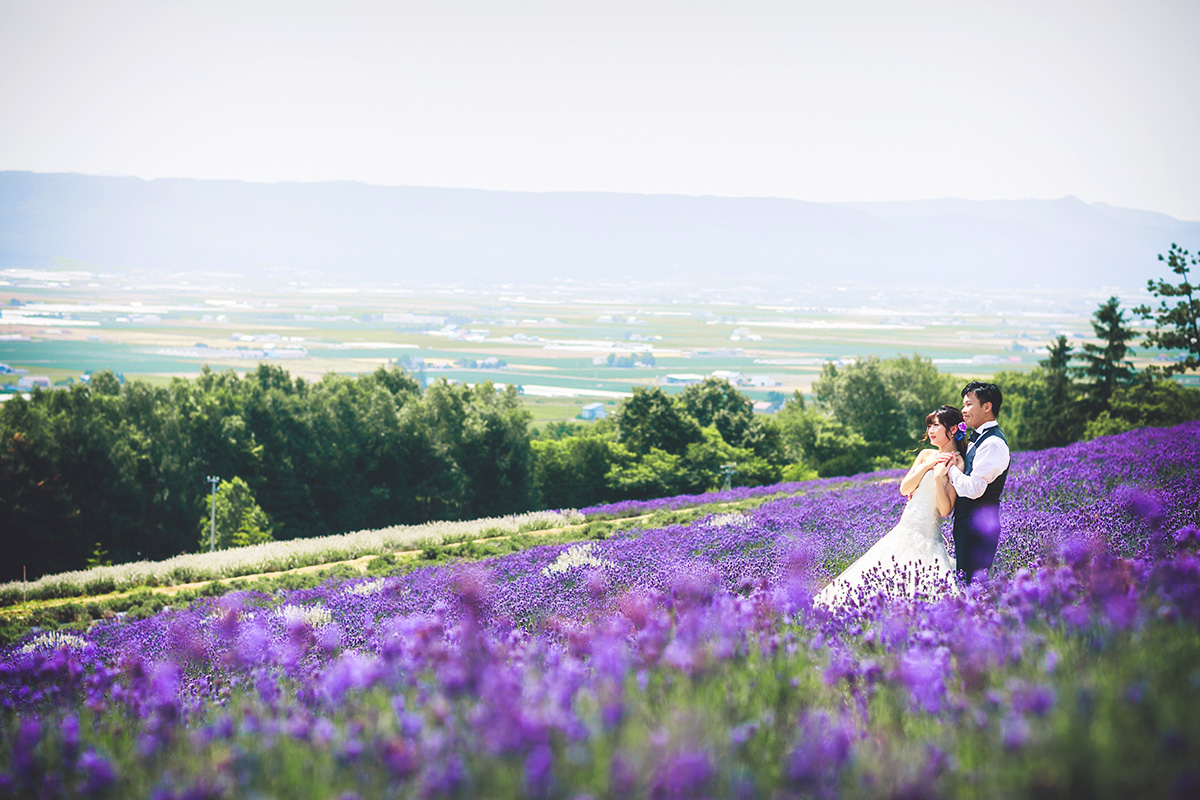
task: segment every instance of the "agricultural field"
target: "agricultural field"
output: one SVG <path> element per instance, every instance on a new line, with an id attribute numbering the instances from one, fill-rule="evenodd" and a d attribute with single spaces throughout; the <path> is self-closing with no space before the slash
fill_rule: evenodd
<path id="1" fill-rule="evenodd" d="M 0 794 L 15 797 L 708 797 L 1190 797 L 1200 782 L 1200 422 L 1165 429 L 1147 428 L 1053 450 L 1016 452 L 1003 501 L 1001 546 L 991 581 L 962 589 L 933 584 L 905 597 L 866 596 L 831 610 L 812 604 L 813 593 L 893 526 L 903 510 L 894 472 L 578 509 L 564 519 L 575 531 L 505 553 L 476 549 L 367 576 L 341 575 L 311 585 L 254 590 L 222 584 L 186 602 L 29 632 L 0 652 Z"/>
<path id="2" fill-rule="evenodd" d="M 425 285 L 355 288 L 309 285 L 301 281 L 215 277 L 203 283 L 171 276 L 131 276 L 83 271 L 51 272 L 10 269 L 0 272 L 0 363 L 56 383 L 80 379 L 86 372 L 111 369 L 128 377 L 165 383 L 172 376 L 194 376 L 202 368 L 247 370 L 263 359 L 283 366 L 292 374 L 314 380 L 329 372 L 360 374 L 384 365 L 400 365 L 427 380 L 518 384 L 537 423 L 576 418 L 583 405 L 598 402 L 611 409 L 637 385 L 678 386 L 698 376 L 723 373 L 754 401 L 809 390 L 824 361 L 918 353 L 931 358 L 945 372 L 971 378 L 988 377 L 999 369 L 1028 369 L 1044 356 L 1044 346 L 1061 332 L 1076 342 L 1091 335 L 1089 316 L 1110 291 L 1087 296 L 1030 289 L 977 296 L 939 293 L 936 303 L 925 288 L 891 292 L 851 285 L 816 288 L 804 296 L 778 297 L 763 288 L 745 287 L 735 292 L 704 291 L 684 286 L 563 283 L 555 286 L 472 288 Z M 19 375 L 0 375 L 14 392 Z"/>

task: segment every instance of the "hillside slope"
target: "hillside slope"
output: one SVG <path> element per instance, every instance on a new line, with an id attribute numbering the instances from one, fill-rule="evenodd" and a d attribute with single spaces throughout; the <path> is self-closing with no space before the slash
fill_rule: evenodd
<path id="1" fill-rule="evenodd" d="M 759 280 L 793 291 L 812 282 L 854 281 L 907 285 L 934 275 L 945 285 L 1142 286 L 1145 272 L 1171 242 L 1200 246 L 1200 223 L 1081 202 L 1072 196 L 1056 200 L 990 201 L 943 200 L 902 203 L 826 204 L 780 199 L 586 193 L 529 193 L 328 183 L 259 184 L 231 181 L 161 180 L 2 171 L 0 175 L 0 266 L 44 267 L 66 258 L 109 268 L 128 267 L 174 271 L 251 271 L 280 268 L 345 281 L 384 283 L 438 276 L 440 280 L 489 283 L 578 279 L 680 280 L 721 286 Z"/>

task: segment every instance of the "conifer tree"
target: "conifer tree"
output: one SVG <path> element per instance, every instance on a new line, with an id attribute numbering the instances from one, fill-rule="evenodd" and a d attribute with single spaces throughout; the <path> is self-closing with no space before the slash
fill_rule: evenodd
<path id="1" fill-rule="evenodd" d="M 1026 446 L 1035 448 L 1063 446 L 1076 440 L 1082 433 L 1084 422 L 1079 405 L 1079 393 L 1070 376 L 1070 363 L 1074 352 L 1065 335 L 1060 335 L 1049 345 L 1047 358 L 1038 362 L 1045 391 L 1037 407 L 1030 415 L 1027 423 L 1029 430 Z"/>
<path id="2" fill-rule="evenodd" d="M 1087 390 L 1090 409 L 1095 414 L 1108 408 L 1110 399 L 1117 388 L 1132 382 L 1136 374 L 1132 364 L 1126 357 L 1133 352 L 1126 343 L 1136 335 L 1128 326 L 1117 297 L 1113 296 L 1099 306 L 1093 317 L 1092 324 L 1096 338 L 1100 340 L 1100 344 L 1084 343 L 1080 357 L 1085 364 L 1077 369 L 1077 374 L 1089 382 Z"/>
<path id="3" fill-rule="evenodd" d="M 1164 375 L 1176 374 L 1200 368 L 1200 297 L 1196 293 L 1197 287 L 1189 282 L 1190 267 L 1200 264 L 1200 255 L 1194 256 L 1184 249 L 1173 243 L 1166 258 L 1161 254 L 1157 255 L 1181 281 L 1178 285 L 1173 285 L 1164 280 L 1148 280 L 1147 290 L 1161 301 L 1156 309 L 1144 304 L 1133 309 L 1143 320 L 1154 319 L 1157 329 L 1147 334 L 1144 345 L 1161 349 L 1183 351 L 1183 358 L 1167 366 L 1154 370 Z M 1173 307 L 1161 298 L 1179 298 Z"/>

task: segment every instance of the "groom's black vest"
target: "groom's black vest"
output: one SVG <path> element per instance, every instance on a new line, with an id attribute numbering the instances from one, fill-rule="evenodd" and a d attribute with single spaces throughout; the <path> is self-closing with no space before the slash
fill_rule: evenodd
<path id="1" fill-rule="evenodd" d="M 980 572 L 987 573 L 993 562 L 999 539 L 1000 528 L 999 513 L 999 500 L 1005 485 L 1009 470 L 1008 466 L 988 487 L 978 499 L 958 497 L 955 504 L 953 528 L 957 569 L 965 574 L 968 581 Z M 972 474 L 974 458 L 981 444 L 989 437 L 996 436 L 1007 444 L 1007 440 L 997 426 L 992 426 L 982 433 L 965 456 L 964 474 Z"/>

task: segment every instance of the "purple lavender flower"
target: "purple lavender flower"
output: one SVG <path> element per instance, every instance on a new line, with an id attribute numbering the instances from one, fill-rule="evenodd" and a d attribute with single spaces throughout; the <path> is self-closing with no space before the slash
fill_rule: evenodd
<path id="1" fill-rule="evenodd" d="M 1030 735 L 1030 727 L 1025 717 L 1019 714 L 1010 714 L 1001 722 L 1001 737 L 1004 747 L 1009 750 L 1017 750 L 1023 748 L 1028 742 Z"/>
<path id="2" fill-rule="evenodd" d="M 404 780 L 416 772 L 419 763 L 417 750 L 411 743 L 399 738 L 390 738 L 380 746 L 380 758 L 392 777 L 398 780 Z"/>
<path id="3" fill-rule="evenodd" d="M 379 675 L 379 666 L 376 660 L 355 652 L 345 652 L 327 669 L 319 681 L 322 692 L 328 699 L 330 703 L 336 706 L 348 691 L 363 689 L 371 685 Z"/>
<path id="4" fill-rule="evenodd" d="M 1054 687 L 1047 685 L 1020 687 L 1013 695 L 1012 707 L 1015 712 L 1021 714 L 1031 714 L 1038 717 L 1045 716 L 1053 707 L 1056 701 L 1057 695 Z"/>
<path id="5" fill-rule="evenodd" d="M 74 714 L 69 714 L 63 718 L 59 724 L 62 740 L 62 755 L 64 766 L 69 769 L 73 768 L 79 751 L 80 741 L 80 726 L 78 716 Z"/>
<path id="6" fill-rule="evenodd" d="M 942 710 L 946 697 L 945 675 L 948 671 L 949 651 L 943 647 L 933 651 L 921 649 L 910 650 L 903 656 L 897 676 L 907 688 L 917 706 L 926 713 L 937 714 Z"/>
<path id="7" fill-rule="evenodd" d="M 20 720 L 13 746 L 13 764 L 17 771 L 17 778 L 31 781 L 36 767 L 36 758 L 35 751 L 41 739 L 42 729 L 40 722 L 34 717 L 28 717 Z"/>
<path id="8" fill-rule="evenodd" d="M 79 767 L 82 777 L 80 788 L 84 794 L 95 796 L 104 793 L 117 780 L 117 773 L 111 762 L 105 756 L 90 747 L 82 755 L 79 760 Z"/>
<path id="9" fill-rule="evenodd" d="M 1182 527 L 1175 533 L 1174 538 L 1177 545 L 1181 548 L 1195 550 L 1200 547 L 1200 526 L 1190 524 Z"/>
<path id="10" fill-rule="evenodd" d="M 554 781 L 554 760 L 553 753 L 547 745 L 539 744 L 532 749 L 526 757 L 524 763 L 524 783 L 526 796 L 533 797 L 544 797 L 550 795 L 553 789 Z"/>
<path id="11" fill-rule="evenodd" d="M 715 773 L 715 769 L 712 760 L 707 752 L 700 750 L 684 750 L 665 759 L 656 770 L 651 783 L 651 795 L 655 797 L 688 799 L 704 796 L 707 788 Z"/>
<path id="12" fill-rule="evenodd" d="M 789 757 L 786 772 L 788 779 L 800 789 L 821 796 L 832 796 L 836 793 L 842 768 L 848 762 L 853 736 L 850 728 L 842 720 L 821 712 L 808 712 L 804 716 L 797 731 L 797 740 Z"/>

